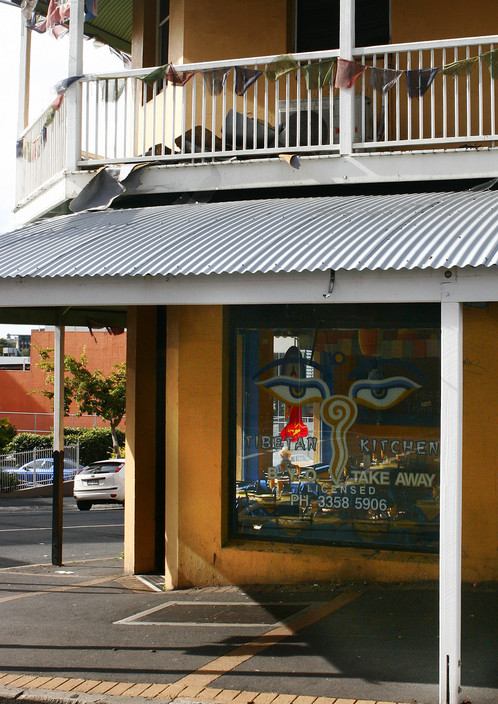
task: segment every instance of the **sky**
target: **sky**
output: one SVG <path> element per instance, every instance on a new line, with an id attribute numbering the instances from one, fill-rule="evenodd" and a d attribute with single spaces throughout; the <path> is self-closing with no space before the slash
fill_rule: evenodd
<path id="1" fill-rule="evenodd" d="M 16 164 L 15 151 L 17 135 L 17 123 L 21 13 L 19 8 L 0 3 L 0 73 L 2 81 L 3 99 L 3 108 L 0 112 L 0 233 L 14 229 L 13 212 L 15 195 L 15 170 Z M 30 122 L 40 115 L 50 104 L 55 96 L 54 86 L 61 79 L 67 77 L 68 45 L 67 36 L 59 40 L 47 35 L 42 35 L 32 32 L 32 65 L 30 100 Z M 97 48 L 93 40 L 84 43 L 84 73 L 124 70 L 122 61 L 105 46 Z M 0 324 L 0 337 L 5 337 L 7 333 L 29 333 L 32 326 L 17 326 Z"/>

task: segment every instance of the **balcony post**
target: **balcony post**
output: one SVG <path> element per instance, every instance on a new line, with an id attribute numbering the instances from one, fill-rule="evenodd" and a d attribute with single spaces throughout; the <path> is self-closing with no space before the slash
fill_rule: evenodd
<path id="1" fill-rule="evenodd" d="M 66 140 L 66 172 L 76 171 L 77 163 L 81 157 L 81 87 L 79 83 L 74 83 L 68 89 L 65 97 L 67 121 Z M 84 0 L 70 0 L 69 52 L 68 57 L 68 77 L 83 74 L 83 39 L 84 17 Z"/>
<path id="2" fill-rule="evenodd" d="M 355 117 L 354 113 L 355 101 L 355 89 L 341 89 L 339 97 L 339 121 L 340 153 L 343 155 L 348 155 L 352 153 Z M 355 0 L 340 0 L 340 31 L 339 35 L 340 53 L 340 58 L 352 61 L 355 42 Z"/>
<path id="3" fill-rule="evenodd" d="M 462 454 L 463 400 L 462 303 L 442 301 L 441 308 L 441 440 L 440 485 L 440 565 L 439 588 L 439 704 L 456 704 L 460 701 L 461 655 L 461 571 L 462 519 Z"/>
<path id="4" fill-rule="evenodd" d="M 31 35 L 31 32 L 27 30 L 25 20 L 21 13 L 21 32 L 20 55 L 19 83 L 18 106 L 18 127 L 17 132 L 19 137 L 27 126 L 29 121 L 29 102 L 30 80 Z"/>

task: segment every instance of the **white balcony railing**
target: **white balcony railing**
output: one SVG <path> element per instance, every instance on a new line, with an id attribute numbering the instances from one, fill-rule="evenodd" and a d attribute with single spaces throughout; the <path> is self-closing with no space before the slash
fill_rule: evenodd
<path id="1" fill-rule="evenodd" d="M 93 168 L 112 163 L 222 161 L 227 159 L 269 157 L 284 153 L 315 154 L 344 154 L 343 144 L 352 144 L 352 153 L 403 150 L 493 146 L 498 137 L 495 83 L 487 66 L 480 57 L 498 46 L 497 36 L 360 48 L 353 50 L 353 59 L 366 69 L 351 90 L 335 88 L 331 61 L 339 58 L 339 51 L 295 54 L 287 72 L 275 80 L 275 70 L 286 68 L 281 57 L 260 57 L 227 62 L 200 63 L 174 67 L 178 78 L 185 79 L 184 85 L 174 85 L 165 74 L 155 80 L 147 77 L 153 69 L 84 77 L 73 94 L 81 103 L 81 135 L 71 135 L 80 142 L 78 168 Z M 42 134 L 43 118 L 24 132 L 18 203 L 64 168 L 65 138 L 64 104 L 45 131 L 35 159 L 25 149 Z M 454 77 L 439 71 L 425 94 L 415 98 L 410 96 L 405 71 L 434 68 L 477 56 L 470 75 Z M 399 79 L 386 94 L 372 86 L 372 73 L 387 68 L 399 71 Z M 340 124 L 339 100 L 355 93 L 354 119 Z M 242 83 L 245 76 L 250 84 L 245 91 Z"/>
<path id="2" fill-rule="evenodd" d="M 16 200 L 19 204 L 27 197 L 36 193 L 38 189 L 51 183 L 55 177 L 63 171 L 65 167 L 66 137 L 67 132 L 66 119 L 66 106 L 63 101 L 57 112 L 51 108 L 47 109 L 43 114 L 24 131 L 17 143 L 17 183 Z"/>

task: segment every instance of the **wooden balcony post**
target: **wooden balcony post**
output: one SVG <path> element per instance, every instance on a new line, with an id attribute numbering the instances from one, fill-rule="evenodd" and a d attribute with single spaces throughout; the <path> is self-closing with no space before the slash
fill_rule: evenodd
<path id="1" fill-rule="evenodd" d="M 461 657 L 461 575 L 462 511 L 462 437 L 463 417 L 462 402 L 463 367 L 462 336 L 462 304 L 457 302 L 443 302 L 441 307 L 441 423 L 440 502 L 440 580 L 439 627 L 439 700 L 440 704 L 456 704 L 460 701 Z"/>
<path id="2" fill-rule="evenodd" d="M 340 153 L 346 155 L 351 154 L 353 142 L 355 116 L 354 112 L 355 102 L 355 91 L 353 87 L 352 89 L 340 89 L 339 104 L 339 117 Z M 355 42 L 355 0 L 340 0 L 340 31 L 339 35 L 340 53 L 340 58 L 352 61 Z"/>
<path id="3" fill-rule="evenodd" d="M 67 125 L 66 140 L 66 172 L 76 171 L 78 161 L 81 159 L 81 87 L 79 83 L 75 83 L 68 88 L 65 98 L 66 102 Z M 84 17 L 84 0 L 70 0 L 69 52 L 67 77 L 83 74 L 83 39 Z"/>

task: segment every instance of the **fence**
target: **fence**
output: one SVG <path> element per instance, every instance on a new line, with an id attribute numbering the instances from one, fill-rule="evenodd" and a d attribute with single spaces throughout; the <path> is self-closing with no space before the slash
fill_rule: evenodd
<path id="1" fill-rule="evenodd" d="M 5 418 L 9 420 L 15 427 L 18 432 L 25 432 L 41 434 L 47 434 L 52 432 L 54 417 L 53 413 L 45 412 L 14 412 L 2 411 L 0 414 L 0 419 Z M 80 427 L 89 428 L 106 427 L 109 425 L 96 415 L 82 415 L 70 414 L 64 417 L 64 426 L 74 428 Z"/>
<path id="2" fill-rule="evenodd" d="M 53 481 L 53 456 L 51 447 L 26 451 L 0 455 L 0 493 L 5 493 L 16 490 L 30 488 L 37 486 L 51 485 Z M 63 475 L 64 481 L 72 480 L 80 467 L 79 458 L 79 444 L 71 446 L 64 447 L 64 462 Z"/>

